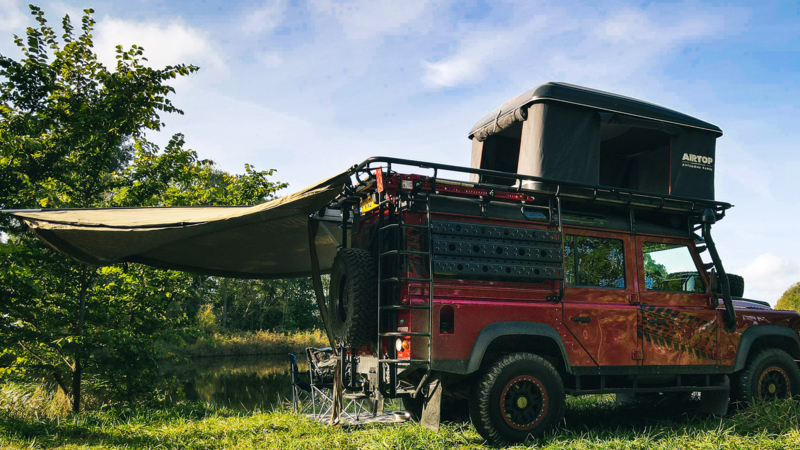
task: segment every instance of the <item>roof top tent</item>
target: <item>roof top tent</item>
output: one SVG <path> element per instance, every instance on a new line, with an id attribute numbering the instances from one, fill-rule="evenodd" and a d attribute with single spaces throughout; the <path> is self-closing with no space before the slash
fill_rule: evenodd
<path id="1" fill-rule="evenodd" d="M 468 134 L 473 143 L 471 167 L 530 175 L 552 180 L 628 189 L 650 193 L 714 201 L 715 140 L 723 133 L 719 127 L 664 107 L 623 96 L 563 83 L 550 82 L 530 90 L 507 102 L 477 123 Z M 472 175 L 472 181 L 508 185 L 516 181 L 497 177 Z M 539 183 L 528 181 L 522 187 L 537 188 Z"/>

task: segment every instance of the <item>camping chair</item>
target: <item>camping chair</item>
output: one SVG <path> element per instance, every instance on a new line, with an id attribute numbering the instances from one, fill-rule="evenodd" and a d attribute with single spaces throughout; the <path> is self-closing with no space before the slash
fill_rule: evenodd
<path id="1" fill-rule="evenodd" d="M 306 348 L 309 365 L 309 372 L 311 381 L 312 393 L 318 396 L 323 396 L 326 401 L 330 400 L 332 406 L 334 379 L 337 365 L 341 361 L 335 357 L 331 348 L 318 349 L 312 348 Z M 362 413 L 368 413 L 370 408 L 368 406 L 369 398 L 365 395 L 361 393 L 344 393 L 341 414 L 343 418 L 352 421 L 358 421 Z M 326 410 L 323 415 L 328 414 Z"/>
<path id="2" fill-rule="evenodd" d="M 333 405 L 333 390 L 335 371 L 338 360 L 334 355 L 332 349 L 328 347 L 323 349 L 311 348 L 306 348 L 306 353 L 309 367 L 308 371 L 310 383 L 309 384 L 312 401 L 312 408 L 315 419 L 318 419 L 330 413 Z"/>
<path id="3" fill-rule="evenodd" d="M 312 408 L 313 399 L 311 393 L 311 388 L 309 384 L 300 377 L 300 372 L 297 363 L 297 357 L 292 353 L 290 353 L 291 385 L 292 383 L 292 407 L 295 412 L 302 414 L 307 414 Z"/>
<path id="4" fill-rule="evenodd" d="M 292 406 L 295 411 L 302 414 L 310 414 L 315 420 L 319 420 L 331 412 L 332 407 L 333 379 L 337 361 L 330 348 L 325 349 L 307 348 L 306 353 L 308 359 L 309 369 L 305 374 L 308 378 L 308 383 L 304 380 L 298 368 L 296 355 L 290 353 L 292 384 Z"/>
<path id="5" fill-rule="evenodd" d="M 300 376 L 300 372 L 298 368 L 295 355 L 290 354 L 291 364 L 293 397 L 292 401 L 293 409 L 302 414 L 310 413 L 315 420 L 319 420 L 330 414 L 333 404 L 333 388 L 336 366 L 339 361 L 334 355 L 331 348 L 307 348 L 306 352 L 309 368 L 307 373 L 309 381 L 307 384 Z M 367 398 L 364 394 L 345 394 L 342 409 L 342 417 L 351 420 L 357 421 L 362 413 L 367 413 L 370 409 L 366 406 Z"/>

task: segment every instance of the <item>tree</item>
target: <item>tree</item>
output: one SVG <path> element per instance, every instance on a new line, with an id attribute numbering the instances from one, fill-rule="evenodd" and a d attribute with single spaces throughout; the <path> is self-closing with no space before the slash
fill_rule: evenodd
<path id="1" fill-rule="evenodd" d="M 155 69 L 144 66 L 144 49 L 134 46 L 126 51 L 117 46 L 117 64 L 113 71 L 98 62 L 92 43 L 93 10 L 85 10 L 77 36 L 67 15 L 62 22 L 61 44 L 39 8 L 30 6 L 38 26 L 27 29 L 27 39 L 14 38 L 24 57 L 18 61 L 0 54 L 0 208 L 208 205 L 213 204 L 255 204 L 271 198 L 284 184 L 268 181 L 273 171 L 257 171 L 248 165 L 244 175 L 232 175 L 216 170 L 212 161 L 200 160 L 194 151 L 185 149 L 182 134 L 175 135 L 163 152 L 145 138 L 145 132 L 162 130 L 161 113 L 181 113 L 167 97 L 175 91 L 166 82 L 196 72 L 199 68 L 182 64 Z M 131 399 L 152 392 L 158 376 L 159 341 L 180 341 L 193 337 L 193 315 L 212 290 L 214 281 L 206 277 L 128 264 L 102 268 L 86 267 L 54 252 L 5 215 L 0 215 L 0 230 L 9 236 L 0 247 L 0 346 L 3 350 L 0 373 L 50 378 L 72 397 L 73 411 L 80 411 L 82 387 L 87 380 L 107 398 Z"/>
<path id="2" fill-rule="evenodd" d="M 207 298 L 209 303 L 218 313 L 220 324 L 227 329 L 247 331 L 254 331 L 270 329 L 283 332 L 288 332 L 323 327 L 316 311 L 316 303 L 312 284 L 310 278 L 302 278 L 283 280 L 259 280 L 215 279 L 209 281 L 214 285 L 213 292 Z"/>
<path id="3" fill-rule="evenodd" d="M 183 113 L 166 97 L 175 90 L 165 82 L 195 72 L 199 68 L 182 64 L 155 70 L 143 65 L 143 49 L 136 46 L 127 51 L 118 46 L 116 70 L 110 71 L 98 61 L 93 51 L 91 10 L 85 10 L 79 35 L 75 35 L 69 16 L 63 18 L 63 48 L 38 7 L 30 6 L 32 14 L 39 24 L 38 28 L 28 28 L 26 41 L 15 35 L 15 42 L 25 57 L 19 61 L 0 55 L 0 97 L 0 206 L 5 208 L 60 207 L 92 207 L 119 180 L 112 175 L 127 165 L 133 153 L 154 154 L 159 149 L 144 138 L 146 130 L 159 131 L 163 125 L 159 113 Z"/>
<path id="4" fill-rule="evenodd" d="M 778 301 L 776 305 L 777 310 L 778 309 L 800 311 L 800 283 L 794 283 L 790 288 L 785 291 Z"/>

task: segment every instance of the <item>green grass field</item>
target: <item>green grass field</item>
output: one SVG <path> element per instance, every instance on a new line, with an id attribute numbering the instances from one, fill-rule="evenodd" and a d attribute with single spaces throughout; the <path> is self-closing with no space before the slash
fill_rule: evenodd
<path id="1" fill-rule="evenodd" d="M 7 414 L 0 416 L 0 448 L 164 448 L 229 449 L 244 450 L 252 448 L 301 449 L 456 449 L 489 448 L 468 422 L 445 423 L 440 432 L 433 432 L 413 423 L 396 425 L 378 424 L 356 427 L 331 427 L 285 411 L 241 413 L 226 409 L 186 403 L 157 410 L 143 409 L 127 409 L 86 413 L 59 419 L 16 418 Z M 612 397 L 571 398 L 564 424 L 548 437 L 525 444 L 531 447 L 553 449 L 643 449 L 647 448 L 738 449 L 750 450 L 800 448 L 800 404 L 789 401 L 763 405 L 740 411 L 721 419 L 697 414 L 691 402 L 678 403 L 665 400 L 621 406 L 615 404 Z"/>

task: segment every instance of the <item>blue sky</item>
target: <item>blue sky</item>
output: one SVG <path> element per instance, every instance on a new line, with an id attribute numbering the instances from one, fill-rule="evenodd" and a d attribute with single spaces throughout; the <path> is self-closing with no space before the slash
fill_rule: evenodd
<path id="1" fill-rule="evenodd" d="M 717 198 L 737 205 L 717 227 L 716 238 L 728 270 L 746 276 L 746 296 L 775 302 L 784 289 L 800 279 L 800 169 L 798 113 L 800 98 L 800 7 L 797 2 L 612 2 L 388 1 L 280 0 L 261 2 L 211 1 L 75 1 L 39 2 L 54 25 L 65 12 L 77 19 L 82 8 L 93 7 L 98 22 L 95 37 L 100 56 L 111 63 L 115 44 L 140 44 L 154 67 L 183 62 L 201 66 L 201 73 L 176 82 L 175 102 L 186 115 L 166 118 L 165 135 L 152 137 L 163 144 L 172 133 L 184 132 L 189 146 L 229 171 L 242 172 L 244 163 L 277 170 L 276 179 L 290 183 L 293 191 L 371 156 L 385 154 L 468 166 L 470 145 L 466 134 L 475 122 L 503 102 L 545 81 L 564 81 L 636 97 L 685 112 L 720 126 L 726 134 L 717 141 Z M 21 34 L 31 22 L 25 2 L 0 0 L 0 54 L 17 55 L 10 34 Z"/>

